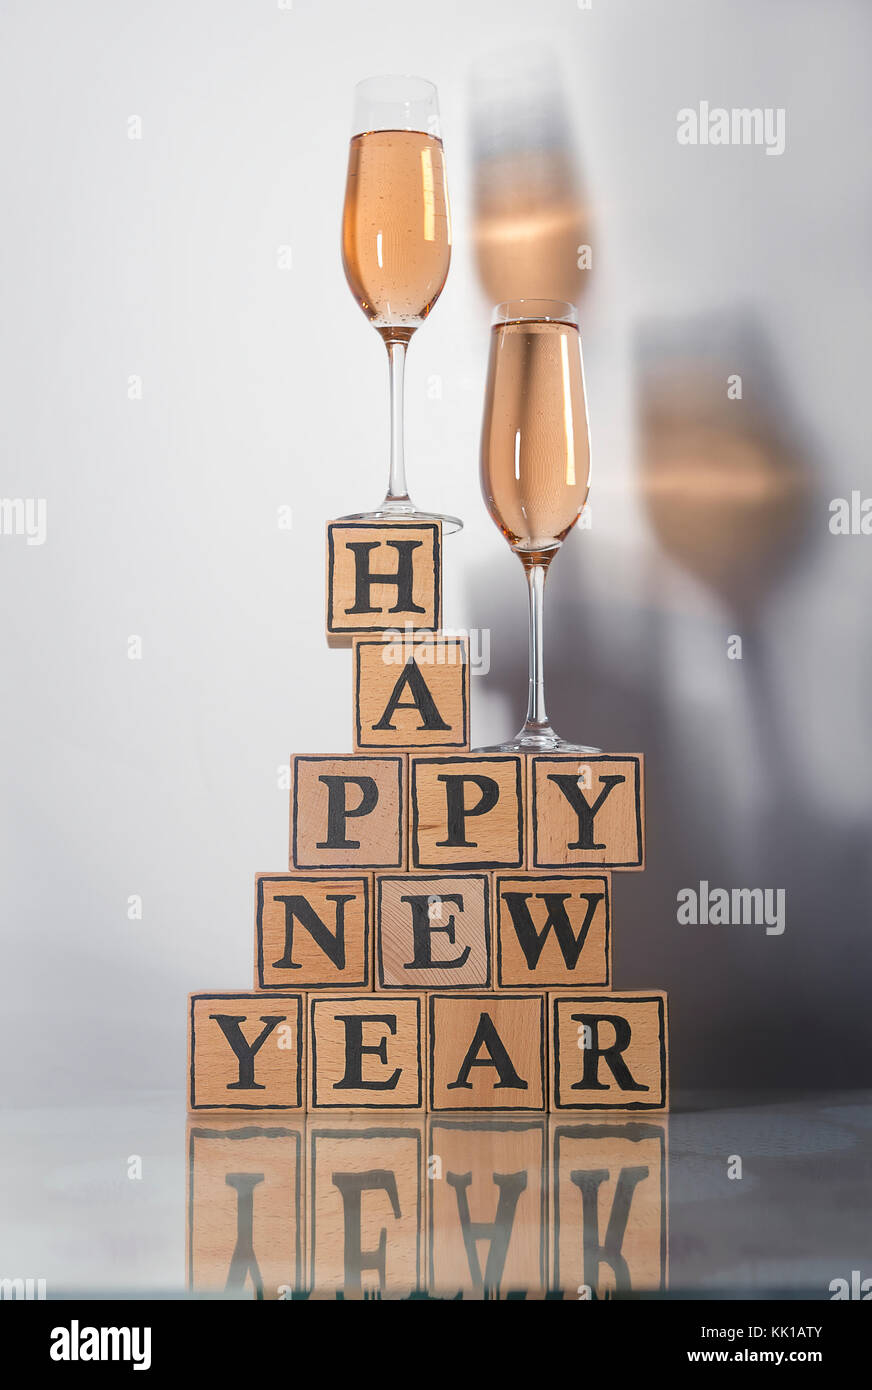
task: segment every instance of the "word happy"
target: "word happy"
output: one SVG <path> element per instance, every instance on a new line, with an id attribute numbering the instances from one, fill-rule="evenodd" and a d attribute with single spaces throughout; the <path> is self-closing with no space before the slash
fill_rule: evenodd
<path id="1" fill-rule="evenodd" d="M 785 148 L 785 108 L 710 108 L 708 101 L 700 101 L 698 110 L 683 108 L 677 112 L 677 142 L 682 145 L 765 145 L 766 155 L 781 155 Z"/>

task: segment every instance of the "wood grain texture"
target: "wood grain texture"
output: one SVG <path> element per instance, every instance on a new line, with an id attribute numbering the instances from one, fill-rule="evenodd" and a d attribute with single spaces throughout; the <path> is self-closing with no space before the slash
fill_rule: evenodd
<path id="1" fill-rule="evenodd" d="M 425 1016 L 423 996 L 386 994 L 331 996 L 312 995 L 309 1000 L 310 1109 L 423 1110 L 425 1103 Z"/>
<path id="2" fill-rule="evenodd" d="M 188 1040 L 189 1110 L 299 1110 L 305 1107 L 306 1056 L 303 995 L 250 992 L 207 992 L 189 995 Z"/>
<path id="3" fill-rule="evenodd" d="M 329 874 L 325 871 L 320 874 L 258 873 L 255 880 L 255 941 L 254 988 L 264 990 L 326 988 L 371 989 L 373 977 L 373 882 L 371 873 L 353 875 Z"/>
<path id="4" fill-rule="evenodd" d="M 610 876 L 606 874 L 528 872 L 493 875 L 495 940 L 495 989 L 563 987 L 608 987 L 611 979 L 611 937 Z"/>
<path id="5" fill-rule="evenodd" d="M 433 993 L 429 997 L 429 1107 L 433 1112 L 492 1110 L 543 1112 L 547 1107 L 545 995 L 531 992 L 523 994 L 484 994 L 470 995 Z"/>
<path id="6" fill-rule="evenodd" d="M 505 1297 L 518 1290 L 525 1297 L 541 1295 L 547 1286 L 547 1118 L 478 1117 L 429 1119 L 427 1154 L 432 1155 L 428 1191 L 428 1291 L 436 1297 Z"/>
<path id="7" fill-rule="evenodd" d="M 355 751 L 386 749 L 441 749 L 462 751 L 469 749 L 469 666 L 468 639 L 438 635 L 418 640 L 355 639 L 353 645 L 354 706 L 353 746 Z"/>
<path id="8" fill-rule="evenodd" d="M 632 1120 L 600 1116 L 591 1123 L 554 1116 L 549 1119 L 551 1154 L 551 1287 L 574 1299 L 601 1299 L 616 1296 L 664 1291 L 668 1288 L 668 1121 Z"/>
<path id="9" fill-rule="evenodd" d="M 555 757 L 537 754 L 528 759 L 529 805 L 527 866 L 534 869 L 572 867 L 619 869 L 640 869 L 644 867 L 644 763 L 641 755 L 579 755 Z"/>
<path id="10" fill-rule="evenodd" d="M 491 986 L 490 880 L 486 874 L 445 874 L 422 873 L 397 876 L 376 874 L 376 991 L 395 989 L 465 988 L 482 990 Z"/>
<path id="11" fill-rule="evenodd" d="M 555 992 L 549 995 L 550 1044 L 552 1069 L 551 1106 L 552 1111 L 652 1111 L 668 1109 L 668 1054 L 667 1001 L 665 993 L 656 991 L 641 992 L 565 994 Z"/>
<path id="12" fill-rule="evenodd" d="M 299 755 L 291 758 L 290 866 L 299 869 L 403 869 L 406 862 L 406 758 L 403 754 L 361 755 Z"/>
<path id="13" fill-rule="evenodd" d="M 442 589 L 441 547 L 441 522 L 389 522 L 380 523 L 333 521 L 327 525 L 327 634 L 337 636 L 383 632 L 406 628 L 437 630 L 441 623 Z"/>
<path id="14" fill-rule="evenodd" d="M 187 1191 L 186 1256 L 187 1288 L 192 1292 L 268 1300 L 285 1299 L 305 1288 L 305 1123 L 303 1115 L 264 1119 L 213 1114 L 189 1120 L 187 1131 Z M 250 1235 L 250 1256 L 246 1257 L 244 1240 L 240 1244 L 240 1232 Z"/>
<path id="15" fill-rule="evenodd" d="M 409 758 L 409 869 L 486 869 L 523 867 L 524 857 L 525 759 L 512 755 L 465 755 L 427 756 L 411 754 Z"/>

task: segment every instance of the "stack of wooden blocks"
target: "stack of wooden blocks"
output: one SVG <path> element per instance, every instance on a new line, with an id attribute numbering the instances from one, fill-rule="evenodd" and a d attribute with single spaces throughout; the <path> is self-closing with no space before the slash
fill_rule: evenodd
<path id="1" fill-rule="evenodd" d="M 668 1108 L 667 998 L 661 991 L 615 992 L 612 988 L 612 871 L 644 867 L 644 764 L 640 755 L 477 754 L 469 751 L 470 673 L 468 639 L 441 632 L 442 540 L 439 523 L 341 521 L 327 527 L 327 633 L 332 640 L 352 641 L 355 728 L 351 755 L 299 755 L 291 759 L 290 872 L 257 874 L 253 991 L 196 993 L 189 1000 L 189 1105 L 192 1110 L 639 1112 Z"/>

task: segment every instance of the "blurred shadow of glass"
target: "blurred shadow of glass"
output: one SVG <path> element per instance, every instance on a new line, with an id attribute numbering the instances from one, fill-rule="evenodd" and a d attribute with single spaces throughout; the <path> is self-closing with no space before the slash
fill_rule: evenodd
<path id="1" fill-rule="evenodd" d="M 642 494 L 649 520 L 662 547 L 680 567 L 707 586 L 731 611 L 749 619 L 800 549 L 811 502 L 811 473 L 789 427 L 790 416 L 762 337 L 752 321 L 723 317 L 682 323 L 650 325 L 639 331 L 637 344 L 638 402 Z"/>
<path id="2" fill-rule="evenodd" d="M 473 164 L 473 235 L 478 274 L 489 304 L 524 298 L 545 298 L 577 303 L 590 279 L 590 216 L 579 173 L 572 130 L 559 67 L 554 56 L 544 49 L 524 49 L 491 56 L 475 64 L 470 73 L 470 110 Z"/>

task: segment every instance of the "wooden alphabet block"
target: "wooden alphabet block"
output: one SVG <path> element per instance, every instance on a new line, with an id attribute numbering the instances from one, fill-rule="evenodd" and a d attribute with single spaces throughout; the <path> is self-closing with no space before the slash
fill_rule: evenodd
<path id="1" fill-rule="evenodd" d="M 420 1110 L 424 1108 L 425 1023 L 422 995 L 314 996 L 309 997 L 310 1077 L 310 1109 Z"/>
<path id="2" fill-rule="evenodd" d="M 547 1286 L 547 1121 L 544 1117 L 431 1119 L 428 1146 L 428 1292 L 436 1297 L 504 1298 L 516 1293 L 523 1297 L 544 1292 Z"/>
<path id="3" fill-rule="evenodd" d="M 469 749 L 469 660 L 467 639 L 438 634 L 417 640 L 404 636 L 395 641 L 356 639 L 353 644 L 354 678 L 354 751 L 382 749 Z"/>
<path id="4" fill-rule="evenodd" d="M 309 1177 L 309 1284 L 314 1298 L 406 1298 L 422 1289 L 425 1277 L 424 1168 L 425 1119 L 423 1115 L 331 1116 L 319 1112 L 308 1119 Z"/>
<path id="5" fill-rule="evenodd" d="M 496 989 L 560 987 L 609 987 L 611 975 L 610 875 L 574 873 L 553 874 L 529 873 L 494 874 L 494 909 L 496 944 Z"/>
<path id="6" fill-rule="evenodd" d="M 405 867 L 406 818 L 405 813 L 406 758 L 401 754 L 338 756 L 299 755 L 291 759 L 291 813 L 290 866 L 300 869 L 401 869 Z"/>
<path id="7" fill-rule="evenodd" d="M 305 1176 L 303 1115 L 260 1123 L 253 1119 L 215 1115 L 188 1122 L 187 1243 L 188 1288 L 192 1291 L 267 1300 L 286 1299 L 303 1290 L 305 1274 Z"/>
<path id="8" fill-rule="evenodd" d="M 305 1038 L 302 994 L 229 993 L 196 993 L 189 997 L 188 1055 L 190 1110 L 230 1109 L 235 1110 L 291 1110 L 305 1108 Z"/>
<path id="9" fill-rule="evenodd" d="M 491 986 L 490 905 L 490 883 L 486 874 L 423 874 L 394 876 L 376 875 L 376 990 L 437 988 L 484 989 Z"/>
<path id="10" fill-rule="evenodd" d="M 528 768 L 530 809 L 528 836 L 528 868 L 588 867 L 614 869 L 641 869 L 644 865 L 644 809 L 643 762 L 641 755 L 532 755 Z"/>
<path id="11" fill-rule="evenodd" d="M 668 1063 L 666 994 L 652 991 L 624 993 L 550 994 L 551 1110 L 606 1111 L 664 1110 L 668 1108 Z"/>
<path id="12" fill-rule="evenodd" d="M 429 1095 L 431 1111 L 524 1110 L 543 1112 L 547 1107 L 545 996 L 533 992 L 525 994 L 485 994 L 467 995 L 434 993 L 429 996 Z"/>
<path id="13" fill-rule="evenodd" d="M 405 521 L 377 522 L 333 521 L 327 527 L 327 634 L 337 636 L 383 632 L 408 628 L 437 630 L 441 623 L 442 576 L 441 571 L 441 523 Z"/>
<path id="14" fill-rule="evenodd" d="M 524 849 L 525 775 L 524 760 L 518 755 L 482 755 L 424 756 L 413 754 L 409 758 L 410 780 L 409 868 L 414 869 L 486 869 L 523 867 Z"/>
<path id="15" fill-rule="evenodd" d="M 359 991 L 372 988 L 372 877 L 368 874 L 349 876 L 323 873 L 319 876 L 299 874 L 257 874 L 255 885 L 256 912 L 255 929 L 255 989 L 355 988 Z"/>
<path id="16" fill-rule="evenodd" d="M 666 1292 L 668 1280 L 667 1124 L 611 1119 L 585 1123 L 552 1117 L 549 1123 L 551 1129 L 552 1219 L 553 1262 L 549 1277 L 551 1289 L 564 1292 L 569 1299 L 589 1301 L 648 1292 Z"/>

